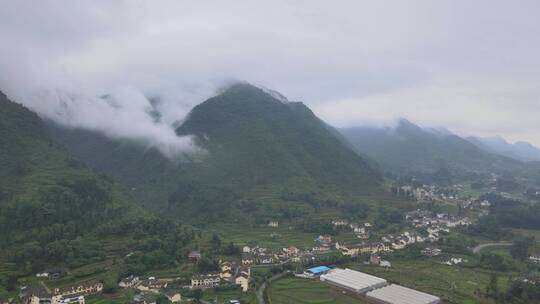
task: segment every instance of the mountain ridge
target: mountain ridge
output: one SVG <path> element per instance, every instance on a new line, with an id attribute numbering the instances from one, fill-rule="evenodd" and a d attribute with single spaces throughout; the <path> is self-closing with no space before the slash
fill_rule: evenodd
<path id="1" fill-rule="evenodd" d="M 49 125 L 51 134 L 69 147 L 71 151 L 95 169 L 112 175 L 124 182 L 147 208 L 152 206 L 162 212 L 173 210 L 187 214 L 197 214 L 192 208 L 211 208 L 225 212 L 220 206 L 234 203 L 241 199 L 242 194 L 256 188 L 269 188 L 278 193 L 287 187 L 312 189 L 307 191 L 342 191 L 364 193 L 379 192 L 382 179 L 366 162 L 332 133 L 330 129 L 301 102 L 284 102 L 261 89 L 245 83 L 230 86 L 219 94 L 195 106 L 176 130 L 178 135 L 192 135 L 197 145 L 207 152 L 188 156 L 187 161 L 176 162 L 166 158 L 156 150 L 136 142 L 115 140 L 95 132 L 79 129 L 69 129 L 53 124 Z M 212 200 L 218 200 L 217 205 L 213 205 Z M 216 196 L 223 198 L 220 203 Z"/>
<path id="2" fill-rule="evenodd" d="M 517 172 L 523 168 L 523 164 L 519 161 L 508 157 L 494 154 L 484 150 L 469 141 L 450 132 L 435 132 L 431 129 L 422 128 L 405 119 L 401 119 L 396 127 L 392 128 L 361 127 L 341 129 L 342 134 L 360 150 L 376 160 L 386 170 L 396 173 L 426 178 L 430 180 L 437 180 L 441 172 L 445 177 L 438 182 L 449 182 L 449 178 L 453 177 L 457 180 L 473 180 L 482 176 L 486 178 L 492 174 L 502 175 L 508 171 Z"/>
<path id="3" fill-rule="evenodd" d="M 487 151 L 519 160 L 526 162 L 533 161 L 540 161 L 540 148 L 537 147 L 525 141 L 518 141 L 514 143 L 510 143 L 500 136 L 486 137 L 470 136 L 466 138 L 479 147 Z"/>

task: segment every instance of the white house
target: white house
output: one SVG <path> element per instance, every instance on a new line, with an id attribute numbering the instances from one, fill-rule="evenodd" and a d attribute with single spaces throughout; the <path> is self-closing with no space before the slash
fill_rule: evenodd
<path id="1" fill-rule="evenodd" d="M 139 282 L 139 277 L 132 275 L 122 279 L 118 284 L 119 287 L 124 288 L 131 288 L 136 286 L 140 281 Z"/>
<path id="2" fill-rule="evenodd" d="M 221 279 L 220 274 L 213 273 L 213 274 L 196 275 L 192 277 L 191 282 L 191 288 L 211 288 L 219 286 Z"/>
<path id="3" fill-rule="evenodd" d="M 178 303 L 181 302 L 181 294 L 179 292 L 175 291 L 169 291 L 165 293 L 170 302 L 174 303 Z"/>

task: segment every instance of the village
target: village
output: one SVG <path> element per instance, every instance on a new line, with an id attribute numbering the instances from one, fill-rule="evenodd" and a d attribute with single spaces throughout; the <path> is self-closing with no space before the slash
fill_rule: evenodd
<path id="1" fill-rule="evenodd" d="M 245 293 L 252 288 L 252 269 L 285 265 L 297 265 L 295 272 L 299 276 L 314 277 L 303 266 L 315 265 L 329 255 L 336 255 L 348 259 L 356 259 L 362 256 L 368 257 L 364 263 L 384 267 L 392 267 L 391 261 L 382 259 L 386 254 L 403 249 L 412 244 L 426 243 L 426 247 L 420 251 L 422 255 L 429 257 L 441 254 L 441 250 L 434 246 L 443 233 L 448 233 L 455 227 L 471 225 L 471 220 L 465 216 L 461 217 L 444 213 L 434 214 L 424 209 L 417 209 L 404 214 L 404 224 L 409 227 L 398 233 L 382 234 L 376 232 L 372 223 L 366 221 L 360 222 L 342 218 L 333 219 L 331 223 L 336 231 L 345 231 L 353 233 L 358 242 L 341 242 L 334 240 L 334 236 L 326 234 L 314 236 L 312 248 L 299 248 L 293 244 L 279 249 L 266 247 L 256 244 L 241 246 L 241 256 L 236 259 L 219 260 L 219 270 L 210 272 L 195 273 L 184 283 L 178 284 L 180 278 L 158 278 L 153 276 L 145 277 L 130 275 L 119 280 L 118 288 L 132 291 L 134 295 L 129 303 L 136 304 L 154 304 L 160 296 L 165 297 L 172 303 L 184 302 L 193 298 L 185 296 L 185 291 L 205 290 L 226 286 L 235 286 Z M 57 288 L 51 289 L 42 281 L 37 286 L 25 287 L 19 292 L 22 302 L 28 304 L 42 304 L 85 303 L 85 298 L 103 292 L 103 282 L 93 281 L 79 283 L 62 289 Z M 195 265 L 204 257 L 200 251 L 190 251 L 187 257 L 188 261 Z M 56 279 L 63 274 L 57 272 L 39 272 L 36 277 L 43 280 Z M 267 225 L 269 229 L 279 228 L 279 220 L 270 220 Z"/>

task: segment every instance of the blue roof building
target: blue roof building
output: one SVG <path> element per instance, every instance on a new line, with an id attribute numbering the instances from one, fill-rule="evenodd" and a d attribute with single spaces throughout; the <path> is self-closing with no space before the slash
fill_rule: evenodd
<path id="1" fill-rule="evenodd" d="M 318 267 L 313 267 L 306 270 L 306 273 L 314 276 L 321 275 L 326 273 L 332 269 L 326 266 L 316 266 Z"/>

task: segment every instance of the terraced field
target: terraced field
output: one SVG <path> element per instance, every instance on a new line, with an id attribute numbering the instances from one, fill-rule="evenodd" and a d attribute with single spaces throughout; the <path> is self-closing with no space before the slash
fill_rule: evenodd
<path id="1" fill-rule="evenodd" d="M 312 280 L 292 277 L 288 277 L 277 281 L 273 283 L 268 290 L 269 304 L 361 304 L 368 303 L 364 301 L 340 290 L 333 288 L 328 285 L 316 280 Z"/>

